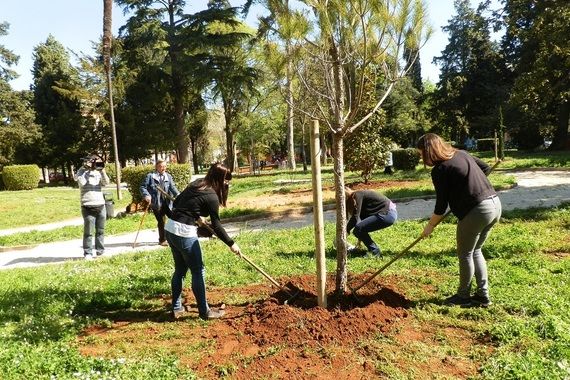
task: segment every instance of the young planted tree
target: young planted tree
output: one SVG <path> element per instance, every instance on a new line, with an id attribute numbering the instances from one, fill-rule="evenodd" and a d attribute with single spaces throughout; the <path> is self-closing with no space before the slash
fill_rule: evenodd
<path id="1" fill-rule="evenodd" d="M 363 0 L 304 0 L 305 4 L 310 7 L 314 16 L 315 33 L 311 37 L 307 37 L 311 47 L 307 53 L 320 68 L 323 75 L 318 82 L 310 82 L 303 77 L 304 84 L 311 89 L 311 94 L 318 99 L 319 117 L 331 131 L 333 138 L 333 154 L 335 177 L 337 266 L 336 277 L 336 290 L 342 293 L 346 291 L 347 279 L 346 207 L 345 202 L 344 158 L 343 154 L 345 137 L 369 120 L 380 108 L 397 81 L 405 75 L 416 57 L 404 58 L 405 46 L 422 46 L 428 34 L 424 4 L 418 0 L 391 0 L 385 1 Z M 368 92 L 370 82 L 377 88 L 376 94 Z"/>

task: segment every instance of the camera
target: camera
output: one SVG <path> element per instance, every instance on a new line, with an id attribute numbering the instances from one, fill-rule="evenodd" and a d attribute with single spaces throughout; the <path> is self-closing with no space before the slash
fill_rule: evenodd
<path id="1" fill-rule="evenodd" d="M 83 160 L 83 165 L 85 169 L 92 170 L 103 170 L 105 166 L 105 163 L 101 161 L 97 161 L 99 160 L 95 157 L 85 157 L 81 160 Z"/>

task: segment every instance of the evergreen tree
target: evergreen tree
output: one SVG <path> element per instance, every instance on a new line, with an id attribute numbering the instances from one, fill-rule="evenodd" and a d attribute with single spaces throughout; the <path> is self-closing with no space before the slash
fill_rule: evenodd
<path id="1" fill-rule="evenodd" d="M 509 104 L 517 110 L 506 122 L 515 125 L 513 133 L 521 147 L 531 148 L 541 144 L 544 136 L 554 137 L 550 149 L 570 148 L 568 133 L 570 122 L 570 79 L 568 75 L 570 64 L 570 2 L 547 0 L 542 1 L 526 0 L 505 0 L 504 20 L 506 28 L 503 46 L 515 79 Z"/>
<path id="2" fill-rule="evenodd" d="M 64 172 L 71 164 L 79 161 L 80 157 L 93 152 L 95 145 L 92 151 L 86 151 L 81 143 L 84 137 L 82 131 L 83 119 L 81 113 L 80 98 L 72 94 L 78 87 L 78 72 L 70 65 L 69 55 L 63 46 L 51 34 L 45 42 L 40 44 L 34 48 L 33 81 L 32 89 L 34 96 L 34 106 L 36 113 L 36 123 L 42 128 L 43 138 L 38 148 L 39 156 L 39 164 L 46 166 L 61 166 Z"/>
<path id="3" fill-rule="evenodd" d="M 443 30 L 449 34 L 449 41 L 441 55 L 434 58 L 434 62 L 441 67 L 441 73 L 434 99 L 434 106 L 437 110 L 434 114 L 438 119 L 441 129 L 437 131 L 461 144 L 467 135 L 472 135 L 478 137 L 487 137 L 493 134 L 495 111 L 505 96 L 504 79 L 505 74 L 504 64 L 500 54 L 498 45 L 490 40 L 491 18 L 483 15 L 487 10 L 489 2 L 482 3 L 477 10 L 471 9 L 469 0 L 455 0 L 454 4 L 456 13 Z"/>

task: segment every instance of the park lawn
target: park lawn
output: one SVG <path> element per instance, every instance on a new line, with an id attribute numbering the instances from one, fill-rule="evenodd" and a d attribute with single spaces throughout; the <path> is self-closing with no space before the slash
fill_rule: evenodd
<path id="1" fill-rule="evenodd" d="M 316 349 L 306 348 L 301 354 L 331 364 L 340 347 L 353 363 L 370 363 L 374 376 L 398 379 L 467 377 L 489 379 L 567 379 L 570 375 L 570 204 L 555 209 L 506 212 L 500 225 L 494 228 L 486 247 L 493 305 L 486 309 L 441 306 L 441 299 L 453 293 L 457 283 L 457 260 L 454 253 L 455 224 L 452 218 L 438 227 L 432 236 L 416 245 L 409 254 L 393 264 L 379 277 L 390 280 L 409 301 L 408 316 L 396 322 L 389 331 L 360 337 L 355 343 L 336 342 Z M 172 266 L 168 249 L 98 259 L 94 262 L 75 261 L 64 264 L 0 271 L 0 379 L 33 379 L 182 379 L 205 378 L 198 363 L 215 349 L 215 338 L 199 340 L 200 334 L 232 321 L 203 322 L 192 318 L 179 322 L 165 320 Z M 313 227 L 299 229 L 243 233 L 236 239 L 247 256 L 277 278 L 315 273 Z M 220 241 L 204 242 L 208 288 L 221 294 L 230 309 L 254 301 L 237 297 L 239 288 L 253 284 L 270 286 L 260 275 L 230 253 Z M 349 271 L 354 274 L 378 268 L 417 237 L 424 223 L 420 221 L 404 221 L 373 235 L 382 244 L 383 259 L 349 258 Z M 281 344 L 249 356 L 229 356 L 225 362 L 216 366 L 216 377 L 232 376 L 286 350 L 288 345 Z M 332 243 L 335 226 L 328 223 L 325 228 L 327 247 L 327 271 L 333 274 L 336 261 Z M 192 335 L 198 340 L 186 343 L 180 337 Z M 443 365 L 458 372 L 436 372 Z M 85 350 L 100 354 L 82 355 Z"/>
<path id="2" fill-rule="evenodd" d="M 0 230 L 5 229 L 56 222 L 81 217 L 80 200 L 79 189 L 71 187 L 44 187 L 31 190 L 19 191 L 0 191 Z M 131 197 L 128 191 L 122 190 L 122 200 L 116 200 L 116 194 L 110 188 L 108 192 L 113 194 L 116 209 L 124 209 L 126 205 L 130 202 Z"/>
<path id="3" fill-rule="evenodd" d="M 279 212 L 312 205 L 311 182 L 310 172 L 304 173 L 300 171 L 291 172 L 286 170 L 277 171 L 256 176 L 236 176 L 231 185 L 228 207 L 221 209 L 221 217 L 225 219 L 239 216 L 261 214 L 269 212 Z M 49 187 L 25 191 L 0 191 L 0 229 L 4 229 L 62 221 L 80 217 L 79 190 L 69 187 Z M 394 200 L 412 197 L 432 196 L 434 192 L 428 170 L 419 166 L 417 171 L 398 171 L 393 175 L 377 174 L 372 177 L 369 185 L 362 184 L 360 176 L 353 172 L 346 173 L 345 183 L 349 185 L 376 189 Z M 69 239 L 65 236 L 74 236 L 77 228 L 66 227 L 61 230 L 60 239 L 57 232 L 36 232 L 20 237 L 12 237 L 17 240 L 38 243 Z M 334 203 L 334 189 L 332 168 L 326 167 L 323 172 L 324 203 Z M 515 182 L 512 176 L 501 174 L 492 174 L 491 181 L 498 190 L 511 187 Z M 115 199 L 114 210 L 123 210 L 132 201 L 129 191 L 123 191 L 123 197 L 121 201 Z M 137 225 L 130 228 L 119 228 L 119 232 L 136 231 Z M 12 245 L 5 239 L 0 239 L 0 246 Z"/>

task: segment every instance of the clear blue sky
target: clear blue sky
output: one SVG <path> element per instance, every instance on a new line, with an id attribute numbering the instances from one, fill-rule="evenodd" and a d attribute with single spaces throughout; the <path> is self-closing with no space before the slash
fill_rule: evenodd
<path id="1" fill-rule="evenodd" d="M 10 25 L 7 36 L 0 36 L 0 44 L 12 51 L 20 57 L 18 65 L 12 68 L 21 76 L 10 83 L 13 89 L 19 90 L 28 89 L 32 81 L 31 69 L 33 64 L 32 53 L 35 46 L 46 41 L 50 33 L 66 48 L 76 53 L 94 54 L 93 42 L 98 41 L 102 33 L 103 7 L 103 0 L 31 0 L 25 1 L 1 0 L 0 22 L 8 22 Z M 434 56 L 438 56 L 447 43 L 447 36 L 441 31 L 441 27 L 447 24 L 453 13 L 453 0 L 426 0 L 429 12 L 429 18 L 434 30 L 432 37 L 421 51 L 422 77 L 436 83 L 440 72 L 437 67 L 431 63 Z M 121 9 L 115 6 L 113 12 L 113 31 L 116 36 L 120 27 L 126 21 Z M 189 11 L 197 11 L 206 8 L 207 0 L 188 0 Z M 233 0 L 232 5 L 240 4 L 244 1 Z M 255 10 L 248 21 L 256 19 Z M 479 0 L 470 0 L 475 7 Z M 495 7 L 499 0 L 494 0 Z"/>

